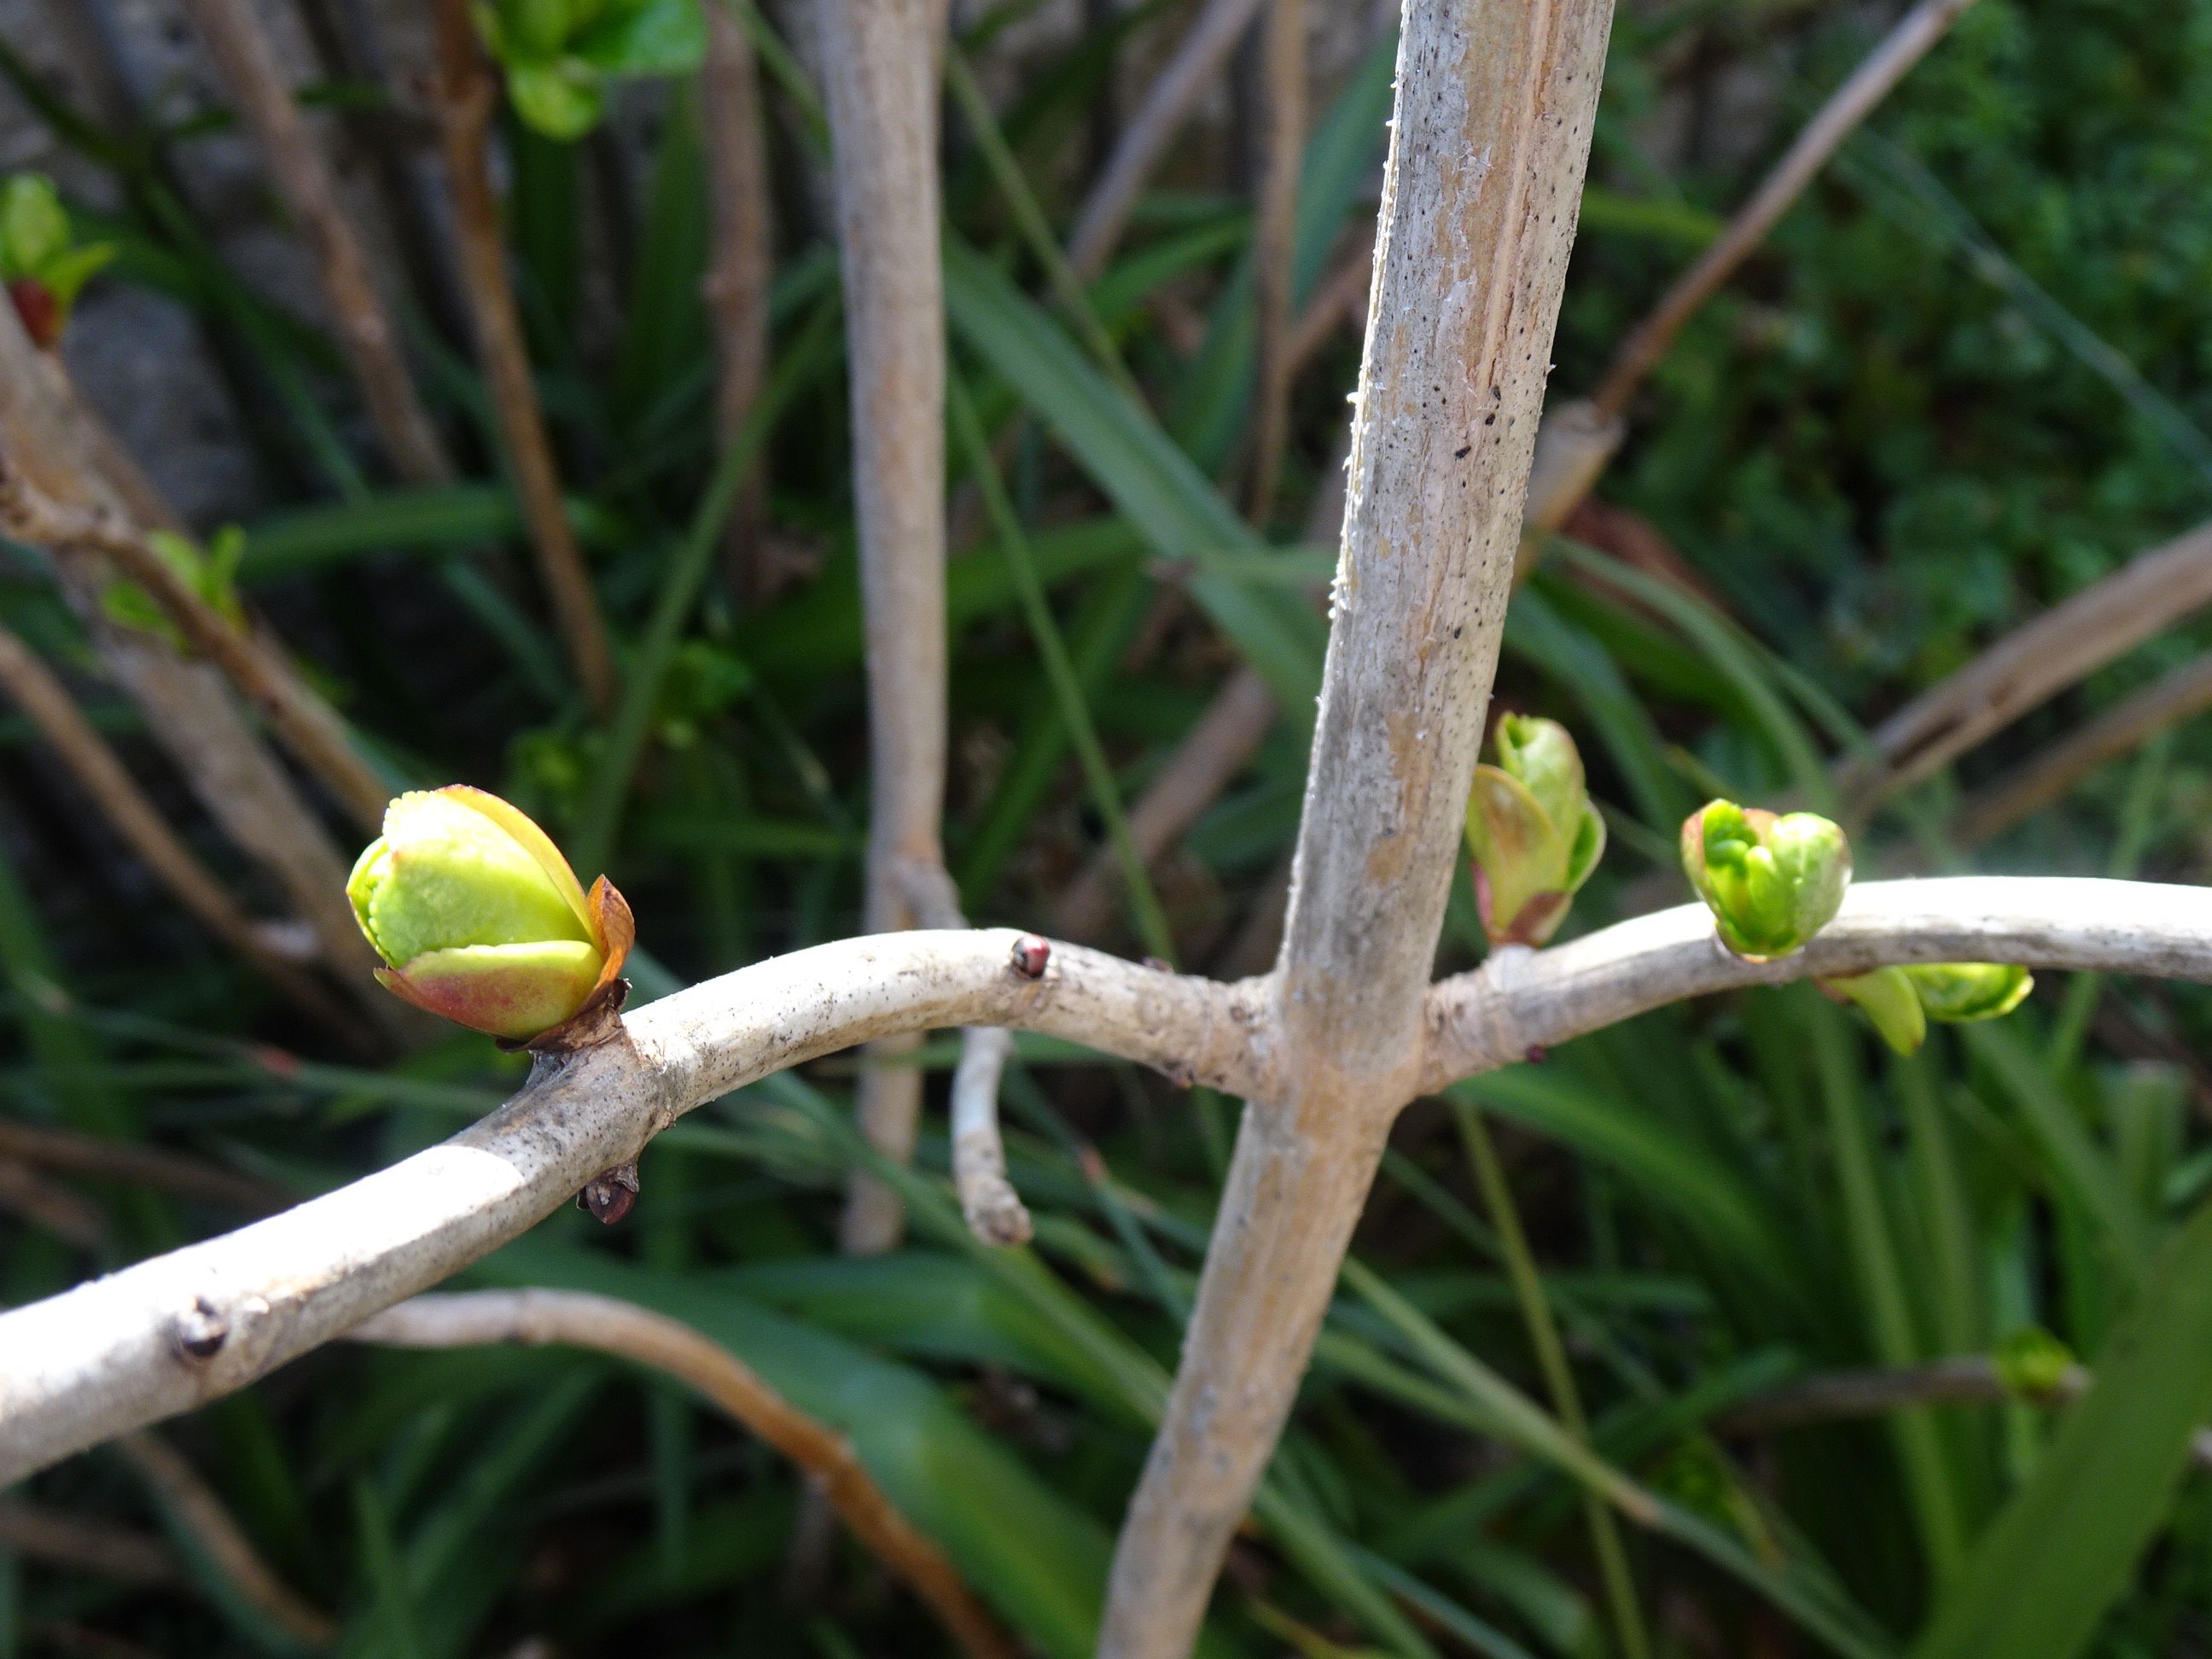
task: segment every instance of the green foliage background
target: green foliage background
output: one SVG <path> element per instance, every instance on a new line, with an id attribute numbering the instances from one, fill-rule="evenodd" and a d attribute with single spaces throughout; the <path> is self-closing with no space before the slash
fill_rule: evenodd
<path id="1" fill-rule="evenodd" d="M 2204 1002 L 2190 990 L 2050 977 L 2021 1012 L 1895 1060 L 1809 988 L 1670 1010 L 1412 1110 L 1401 1127 L 1253 1532 L 1238 1547 L 1206 1635 L 1208 1653 L 1471 1652 L 1569 1659 L 1615 1651 L 1576 1498 L 1627 1480 L 1656 1496 L 1628 1549 L 1657 1651 L 2180 1656 L 2205 1650 L 2212 1524 L 2188 1426 L 2212 1414 Z M 2199 0 L 1979 0 L 1694 325 L 1637 408 L 1603 490 L 1680 553 L 1696 590 L 1563 545 L 1515 603 L 1500 699 L 1566 722 L 1588 756 L 1612 847 L 1568 933 L 1680 896 L 1673 835 L 1708 793 L 1818 802 L 1862 729 L 2004 630 L 2197 521 L 2212 499 L 2212 7 Z M 773 76 L 781 220 L 768 522 L 808 573 L 763 609 L 738 601 L 715 564 L 706 250 L 694 90 L 682 81 L 613 94 L 654 137 L 624 211 L 592 181 L 618 150 L 561 144 L 510 126 L 509 228 L 544 401 L 617 639 L 633 718 L 586 713 L 538 609 L 466 350 L 417 295 L 413 338 L 469 481 L 430 491 L 390 484 L 362 441 L 338 361 L 312 321 L 257 292 L 221 260 L 177 179 L 222 114 L 115 131 L 30 72 L 15 46 L 0 66 L 103 187 L 71 204 L 117 256 L 108 283 L 185 307 L 213 343 L 274 505 L 246 526 L 241 587 L 268 609 L 398 779 L 499 787 L 538 814 L 637 907 L 641 994 L 855 929 L 866 811 L 859 628 L 836 264 L 805 208 L 813 143 L 804 86 L 761 34 Z M 1017 1185 L 1037 1212 L 1033 1250 L 995 1254 L 968 1241 L 947 1196 L 940 1130 L 907 1188 L 910 1247 L 882 1260 L 835 1253 L 836 1197 L 858 1154 L 847 1063 L 823 1064 L 715 1103 L 662 1137 L 621 1230 L 561 1215 L 465 1277 L 476 1284 L 570 1284 L 635 1297 L 725 1341 L 855 1448 L 1031 1651 L 1087 1651 L 1113 1529 L 1142 1455 L 1188 1308 L 1233 1104 L 1024 1038 L 1006 1089 Z M 950 580 L 955 716 L 948 842 L 971 915 L 1030 925 L 1102 840 L 1104 782 L 1126 801 L 1241 659 L 1297 711 L 1316 684 L 1327 553 L 1301 541 L 1345 408 L 1358 343 L 1340 334 L 1300 380 L 1292 487 L 1277 523 L 1248 529 L 1231 504 L 1253 353 L 1249 214 L 1217 169 L 1186 162 L 1148 197 L 1133 235 L 1086 299 L 1099 330 L 1055 308 L 1013 198 L 956 115 L 946 165 L 948 306 L 961 396 L 1008 459 L 1004 513 L 969 512 Z M 611 1364 L 562 1352 L 398 1353 L 339 1347 L 173 1427 L 276 1570 L 333 1612 L 347 1654 L 420 1656 L 515 1651 L 538 1636 L 563 1654 L 935 1652 L 941 1638 L 883 1575 L 841 1540 L 793 1567 L 800 1491 L 789 1469 L 684 1398 Z M 271 1006 L 150 891 L 15 721 L 0 727 L 0 974 L 14 1042 L 0 1070 L 0 1111 L 103 1136 L 189 1151 L 292 1195 L 337 1185 L 448 1133 L 517 1081 L 515 1063 L 463 1038 L 365 1064 Z M 1616 34 L 1554 385 L 1571 394 L 1886 21 L 1853 8 L 1670 0 L 1625 8 Z M 2057 809 L 1988 850 L 1948 833 L 1960 780 L 1946 776 L 1895 802 L 1858 840 L 1860 873 L 1976 866 L 2202 879 L 2207 738 L 2185 727 L 2090 781 Z M 58 1632 L 110 1636 L 131 1652 L 286 1651 L 112 1452 L 66 1463 L 10 1498 L 141 1529 L 170 1526 L 181 1586 L 145 1586 L 0 1551 L 0 1656 L 59 1650 Z M 1158 875 L 1106 942 L 1221 963 L 1291 838 L 1306 749 L 1297 716 Z M 2106 1380 L 2084 1406 L 2057 1412 L 2018 1397 L 1747 1437 L 1713 1425 L 1793 1378 L 1990 1353 L 2039 1327 Z M 1317 90 L 1296 255 L 1310 293 L 1371 215 L 1391 60 L 1386 43 Z M 11 1303 L 243 1218 L 203 1200 L 66 1180 L 94 1208 L 96 1245 L 0 1213 L 0 1294 Z M 1130 28 L 1104 24 L 1028 64 L 999 105 L 1022 184 L 1063 229 L 1079 198 L 1085 121 Z M 1544 1395 L 1455 1113 L 1491 1123 L 1594 1426 L 1595 1460 L 1537 1403 Z M 2178 629 L 2030 717 L 1960 769 L 1967 783 L 1997 775 L 2202 645 Z M 32 555 L 0 563 L 0 611 L 56 659 L 89 660 Z M 1465 883 L 1455 895 L 1441 965 L 1480 954 Z M 988 65 L 1019 2 L 984 9 L 961 37 Z M 121 702 L 86 678 L 100 722 L 149 757 Z M 975 477 L 957 419 L 951 488 Z"/>

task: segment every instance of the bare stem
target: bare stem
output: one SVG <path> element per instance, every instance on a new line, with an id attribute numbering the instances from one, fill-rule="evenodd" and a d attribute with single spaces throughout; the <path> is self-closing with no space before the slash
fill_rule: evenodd
<path id="1" fill-rule="evenodd" d="M 1396 99 L 1330 641 L 1285 942 L 1271 999 L 1278 1088 L 1249 1096 L 1170 1402 L 1117 1546 L 1099 1651 L 1111 1659 L 1158 1659 L 1189 1650 L 1223 1555 L 1279 1437 L 1395 1115 L 1415 1091 L 1422 1066 L 1424 996 L 1495 665 L 1553 334 L 1579 199 L 1611 10 L 1605 0 L 1462 4 L 1408 0 L 1401 28 Z"/>
<path id="2" fill-rule="evenodd" d="M 270 1623 L 309 1649 L 325 1649 L 335 1641 L 338 1628 L 329 1614 L 308 1602 L 283 1580 L 267 1563 L 217 1496 L 182 1455 L 157 1437 L 142 1432 L 122 1436 L 116 1448 L 208 1560 L 245 1601 Z"/>
<path id="3" fill-rule="evenodd" d="M 181 905 L 223 944 L 236 951 L 299 1007 L 333 1030 L 346 1030 L 352 1025 L 343 1009 L 301 965 L 272 949 L 267 938 L 174 831 L 135 781 L 112 748 L 77 708 L 67 690 L 15 635 L 0 626 L 0 687 L 29 720 L 78 781 L 102 816 Z"/>
<path id="4" fill-rule="evenodd" d="M 421 484 L 450 477 L 452 466 L 416 389 L 392 318 L 376 287 L 366 248 L 345 208 L 338 183 L 319 138 L 301 112 L 270 42 L 247 0 L 187 0 L 186 7 L 278 189 L 309 242 L 337 337 L 386 452 L 402 477 Z"/>
<path id="5" fill-rule="evenodd" d="M 1995 838 L 2057 801 L 2084 779 L 2154 736 L 2212 708 L 2212 653 L 2197 657 L 2037 752 L 2018 769 L 1984 789 L 1966 803 L 1950 839 L 1955 846 L 1972 848 Z"/>
<path id="6" fill-rule="evenodd" d="M 489 164 L 489 130 L 497 94 L 475 35 L 468 0 L 437 0 L 438 99 L 463 279 L 485 378 L 524 517 L 572 664 L 593 708 L 605 714 L 614 703 L 615 672 L 605 628 L 582 555 L 566 512 L 556 462 L 538 399 L 513 291 Z"/>
<path id="7" fill-rule="evenodd" d="M 230 696 L 215 667 L 184 658 L 164 640 L 108 621 L 103 600 L 113 575 L 112 562 L 103 556 L 62 561 L 56 571 L 60 585 L 112 676 L 138 707 L 154 738 L 167 751 L 211 817 L 246 854 L 270 873 L 295 912 L 309 925 L 331 967 L 363 974 L 374 960 L 342 894 L 347 866 L 331 837 Z M 0 449 L 12 471 L 60 507 L 155 527 L 175 528 L 176 517 L 76 397 L 58 364 L 33 348 L 11 307 L 0 306 Z M 372 1018 L 390 1023 L 377 997 Z"/>
<path id="8" fill-rule="evenodd" d="M 1261 26 L 1267 128 L 1254 234 L 1256 386 L 1247 516 L 1263 527 L 1272 515 L 1289 433 L 1289 401 L 1296 364 L 1293 335 L 1293 256 L 1298 191 L 1307 113 L 1305 15 L 1304 0 L 1272 0 Z"/>
<path id="9" fill-rule="evenodd" d="M 0 527 L 20 541 L 47 550 L 64 561 L 89 552 L 148 592 L 192 648 L 217 665 L 246 699 L 259 710 L 295 757 L 326 786 L 357 823 L 374 830 L 392 792 L 354 746 L 342 718 L 305 682 L 267 630 L 224 617 L 176 571 L 145 536 L 118 515 L 100 507 L 70 508 L 48 497 L 0 448 Z"/>
<path id="10" fill-rule="evenodd" d="M 1099 275 L 1113 252 L 1151 173 L 1259 9 L 1262 0 L 1210 0 L 1151 84 L 1143 103 L 1129 118 L 1084 204 L 1067 246 L 1068 263 L 1078 276 L 1087 281 Z"/>
<path id="11" fill-rule="evenodd" d="M 772 266 L 769 180 L 757 64 L 744 26 L 721 0 L 707 3 L 708 52 L 701 73 L 711 240 L 704 293 L 716 354 L 715 416 L 718 435 L 726 447 L 742 432 L 765 381 L 769 349 L 769 295 Z M 734 507 L 724 539 L 729 569 L 742 599 L 757 605 L 772 596 L 775 575 L 761 546 L 763 485 L 757 465 Z"/>
<path id="12" fill-rule="evenodd" d="M 499 1343 L 572 1346 L 599 1352 L 667 1375 L 689 1388 L 791 1460 L 812 1478 L 861 1542 L 926 1601 L 963 1650 L 977 1659 L 1011 1659 L 1012 1646 L 939 1547 L 903 1516 L 874 1481 L 844 1437 L 793 1406 L 737 1357 L 679 1321 L 617 1298 L 578 1291 L 535 1288 L 419 1297 L 387 1310 L 353 1333 L 356 1340 L 386 1346 L 435 1349 Z"/>
<path id="13" fill-rule="evenodd" d="M 1670 349 L 1683 325 L 1738 269 L 1845 140 L 1950 27 L 1972 0 L 1920 0 L 1825 103 L 1713 242 L 1622 343 L 1589 399 L 1601 418 L 1623 415 L 1638 386 Z"/>
<path id="14" fill-rule="evenodd" d="M 947 745 L 945 469 L 945 345 L 939 227 L 938 64 L 944 46 L 944 9 L 932 0 L 825 0 L 820 8 L 846 301 L 856 496 L 868 681 L 872 792 L 864 920 L 876 933 L 915 926 L 911 872 L 943 870 L 941 836 Z M 860 1128 L 872 1147 L 896 1164 L 910 1160 L 921 1105 L 922 1073 L 904 1060 L 913 1043 L 907 1039 L 876 1048 L 858 1087 Z M 890 1249 L 903 1229 L 903 1207 L 882 1182 L 856 1173 L 840 1232 L 845 1249 L 863 1254 Z"/>

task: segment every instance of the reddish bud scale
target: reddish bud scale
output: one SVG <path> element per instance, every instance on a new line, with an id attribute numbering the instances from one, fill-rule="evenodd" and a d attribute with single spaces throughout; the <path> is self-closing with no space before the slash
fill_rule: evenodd
<path id="1" fill-rule="evenodd" d="M 22 325 L 34 344 L 42 349 L 52 347 L 58 340 L 62 328 L 61 309 L 52 290 L 36 278 L 26 276 L 14 279 L 8 283 L 9 293 Z"/>
<path id="2" fill-rule="evenodd" d="M 1049 942 L 1039 935 L 1030 933 L 1022 935 L 1013 944 L 1011 952 L 1011 963 L 1016 972 L 1030 980 L 1041 979 L 1049 962 L 1051 948 Z"/>

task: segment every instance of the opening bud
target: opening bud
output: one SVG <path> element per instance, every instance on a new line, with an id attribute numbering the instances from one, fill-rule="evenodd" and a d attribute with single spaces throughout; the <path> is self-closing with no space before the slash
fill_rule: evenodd
<path id="1" fill-rule="evenodd" d="M 1474 866 L 1476 892 L 1485 928 L 1492 944 L 1543 945 L 1551 938 L 1603 853 L 1606 838 L 1603 819 L 1588 799 L 1583 768 L 1575 743 L 1564 726 L 1551 720 L 1509 714 L 1499 719 L 1495 734 L 1497 764 L 1478 764 L 1468 806 L 1466 834 Z"/>
<path id="2" fill-rule="evenodd" d="M 531 817 L 495 795 L 463 785 L 400 795 L 386 810 L 383 836 L 363 850 L 346 888 L 362 929 L 386 965 L 376 973 L 380 984 L 410 1004 L 474 1030 L 517 1042 L 537 1037 L 574 1017 L 617 980 L 634 940 L 634 924 L 627 903 L 603 875 L 586 895 L 563 855 Z"/>
<path id="3" fill-rule="evenodd" d="M 1680 851 L 1686 875 L 1715 917 L 1719 937 L 1729 950 L 1752 961 L 1772 959 L 1797 951 L 1834 917 L 1851 878 L 1849 842 L 1838 825 L 1808 811 L 1781 815 L 1717 799 L 1684 822 Z"/>
<path id="4" fill-rule="evenodd" d="M 1924 1040 L 1927 1023 L 1959 1024 L 1999 1018 L 2016 1008 L 2033 988 L 2033 977 L 2026 968 L 2009 964 L 1966 963 L 1896 966 L 1864 975 L 1822 981 L 1822 988 L 1859 1006 L 1868 1016 L 1886 1044 L 1900 1055 L 1914 1054 Z"/>

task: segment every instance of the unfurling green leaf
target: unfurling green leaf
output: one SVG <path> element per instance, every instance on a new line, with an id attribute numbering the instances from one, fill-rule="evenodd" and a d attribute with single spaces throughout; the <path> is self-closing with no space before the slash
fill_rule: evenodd
<path id="1" fill-rule="evenodd" d="M 1835 916 L 1851 878 L 1849 842 L 1838 825 L 1814 813 L 1798 812 L 1781 816 L 1717 799 L 1684 822 L 1681 840 L 1682 861 L 1691 883 L 1714 914 L 1720 938 L 1729 950 L 1754 962 L 1785 956 L 1799 949 Z"/>
<path id="2" fill-rule="evenodd" d="M 2012 1333 L 1999 1344 L 1991 1357 L 2000 1382 L 2008 1393 L 2030 1400 L 2049 1399 L 2061 1392 L 2078 1364 L 2075 1354 L 2060 1339 L 2040 1327 L 2027 1326 Z"/>
<path id="3" fill-rule="evenodd" d="M 1855 1004 L 1864 1012 L 1886 1045 L 1899 1055 L 1911 1055 L 1921 1047 L 1926 1036 L 1926 1015 L 1911 981 L 1903 968 L 1889 967 L 1864 975 L 1820 981 L 1823 988 Z"/>
<path id="4" fill-rule="evenodd" d="M 1468 808 L 1467 836 L 1475 867 L 1477 897 L 1491 942 L 1540 945 L 1549 939 L 1601 855 L 1606 841 L 1603 819 L 1588 800 L 1583 766 L 1572 738 L 1558 722 L 1508 714 L 1499 720 L 1496 734 L 1498 764 L 1477 766 Z"/>
<path id="5" fill-rule="evenodd" d="M 1927 1023 L 1959 1024 L 1999 1018 L 2014 1009 L 2033 988 L 2033 977 L 2024 967 L 2006 964 L 1965 963 L 1890 967 L 1867 975 L 1821 981 L 1825 989 L 1850 1000 L 1865 1012 L 1887 1044 L 1901 1055 L 1916 1052 L 1924 1039 Z"/>
<path id="6" fill-rule="evenodd" d="M 696 68 L 703 58 L 707 36 L 702 0 L 496 0 L 474 7 L 477 27 L 490 52 L 503 66 L 516 112 L 525 124 L 546 137 L 564 142 L 580 137 L 597 124 L 604 112 L 609 78 L 682 74 Z"/>
<path id="7" fill-rule="evenodd" d="M 533 820 L 500 798 L 462 785 L 399 796 L 386 807 L 383 835 L 362 853 L 346 887 L 362 930 L 387 966 L 377 971 L 378 981 L 406 1001 L 472 1029 L 514 1041 L 533 1037 L 572 1018 L 616 979 L 630 947 L 634 930 L 627 904 L 603 875 L 587 896 L 564 857 Z"/>
<path id="8" fill-rule="evenodd" d="M 76 243 L 68 214 L 52 181 L 40 173 L 21 173 L 0 181 L 0 282 L 4 282 L 25 328 L 38 346 L 56 344 L 84 283 L 114 256 L 109 245 Z"/>

